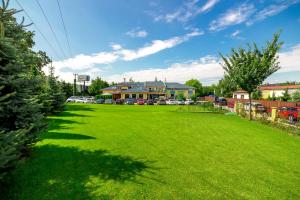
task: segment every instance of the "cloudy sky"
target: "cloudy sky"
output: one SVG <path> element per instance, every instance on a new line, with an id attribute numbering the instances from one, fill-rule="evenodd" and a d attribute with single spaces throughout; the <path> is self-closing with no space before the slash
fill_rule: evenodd
<path id="1" fill-rule="evenodd" d="M 18 13 L 17 18 L 24 16 L 29 24 L 32 20 L 35 24 L 28 29 L 36 31 L 36 44 L 35 49 L 46 51 L 53 60 L 53 64 L 56 68 L 56 73 L 61 79 L 72 81 L 73 73 L 87 74 L 94 78 L 99 76 L 109 81 L 120 81 L 124 78 L 131 78 L 136 81 L 154 80 L 155 77 L 162 80 L 184 82 L 189 79 L 196 78 L 206 85 L 215 83 L 224 75 L 220 64 L 219 53 L 228 54 L 231 48 L 244 46 L 248 43 L 256 42 L 259 46 L 263 46 L 265 42 L 272 39 L 272 35 L 277 31 L 282 30 L 281 40 L 285 43 L 279 54 L 282 69 L 269 78 L 267 82 L 300 81 L 300 0 L 251 0 L 246 1 L 230 0 L 130 0 L 30 0 L 12 0 L 10 6 L 18 9 L 22 6 L 31 19 L 24 12 Z M 59 3 L 62 14 L 61 18 L 57 1 Z"/>

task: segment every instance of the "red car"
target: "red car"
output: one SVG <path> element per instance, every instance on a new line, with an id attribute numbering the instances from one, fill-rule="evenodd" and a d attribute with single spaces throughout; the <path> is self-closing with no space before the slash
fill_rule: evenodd
<path id="1" fill-rule="evenodd" d="M 282 107 L 278 109 L 278 116 L 281 118 L 287 119 L 291 122 L 297 121 L 299 114 L 297 108 L 291 107 Z"/>
<path id="2" fill-rule="evenodd" d="M 143 99 L 138 99 L 137 102 L 138 105 L 144 105 L 145 104 L 145 100 Z"/>

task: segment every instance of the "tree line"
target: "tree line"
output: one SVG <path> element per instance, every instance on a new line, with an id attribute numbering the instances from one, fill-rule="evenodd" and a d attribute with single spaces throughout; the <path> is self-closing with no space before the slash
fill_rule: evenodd
<path id="1" fill-rule="evenodd" d="M 18 164 L 18 162 L 29 155 L 31 147 L 39 140 L 39 135 L 47 126 L 45 118 L 46 116 L 63 110 L 66 97 L 72 90 L 72 85 L 65 82 L 61 82 L 54 74 L 54 68 L 51 64 L 51 61 L 45 52 L 33 50 L 34 43 L 34 32 L 27 30 L 28 24 L 25 24 L 24 17 L 19 24 L 14 15 L 21 11 L 14 9 L 8 9 L 8 1 L 2 0 L 2 4 L 0 8 L 0 123 L 0 182 L 6 174 Z M 42 69 L 45 66 L 49 66 L 49 75 L 45 74 Z"/>

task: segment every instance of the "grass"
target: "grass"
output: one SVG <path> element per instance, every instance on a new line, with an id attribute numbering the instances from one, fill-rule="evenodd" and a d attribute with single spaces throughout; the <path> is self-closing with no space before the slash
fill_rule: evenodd
<path id="1" fill-rule="evenodd" d="M 10 179 L 10 192 L 4 191 L 4 199 L 40 200 L 47 199 L 173 199 L 300 199 L 300 140 L 280 130 L 256 122 L 252 122 L 233 116 L 211 113 L 199 113 L 177 112 L 177 106 L 126 106 L 104 105 L 79 105 L 72 104 L 67 106 L 67 110 L 59 115 L 50 117 L 50 123 L 49 130 L 42 135 L 43 140 L 35 146 L 32 157 L 15 170 Z"/>

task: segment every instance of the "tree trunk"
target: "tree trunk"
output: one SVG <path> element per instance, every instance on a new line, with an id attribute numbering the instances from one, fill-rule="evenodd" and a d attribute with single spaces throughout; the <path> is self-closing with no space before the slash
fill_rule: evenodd
<path id="1" fill-rule="evenodd" d="M 251 92 L 247 93 L 249 94 L 249 104 L 250 102 L 249 107 L 249 120 L 252 120 L 252 105 Z"/>

